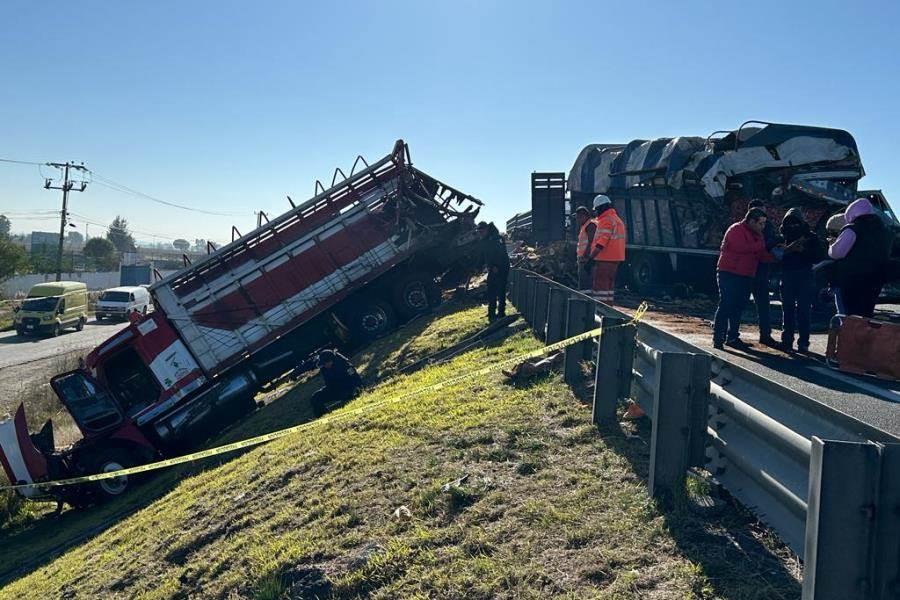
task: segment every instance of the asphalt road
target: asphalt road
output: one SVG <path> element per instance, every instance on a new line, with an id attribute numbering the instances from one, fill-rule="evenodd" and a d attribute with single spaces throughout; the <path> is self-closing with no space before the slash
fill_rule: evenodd
<path id="1" fill-rule="evenodd" d="M 891 434 L 900 437 L 900 382 L 891 382 L 871 377 L 857 376 L 835 371 L 824 363 L 827 334 L 814 334 L 811 339 L 812 354 L 807 357 L 795 354 L 791 355 L 756 343 L 744 351 L 727 348 L 723 351 L 712 349 L 711 329 L 705 320 L 693 317 L 652 312 L 645 317 L 647 322 L 678 336 L 690 343 L 785 386 Z M 752 343 L 758 339 L 758 330 L 753 326 L 742 326 L 742 339 Z"/>
<path id="2" fill-rule="evenodd" d="M 40 420 L 57 411 L 58 403 L 49 387 L 50 378 L 77 366 L 77 356 L 86 354 L 100 343 L 124 328 L 127 323 L 95 323 L 92 319 L 80 333 L 69 329 L 56 338 L 17 337 L 15 332 L 0 332 L 0 420 L 8 413 L 12 414 L 21 402 L 25 404 L 27 416 L 32 426 L 40 425 Z M 71 442 L 73 433 L 68 431 L 57 431 L 57 439 L 61 442 Z"/>
<path id="3" fill-rule="evenodd" d="M 77 350 L 84 350 L 88 351 L 126 326 L 127 322 L 117 323 L 106 321 L 98 323 L 91 319 L 80 333 L 72 329 L 66 330 L 57 337 L 38 337 L 32 336 L 20 337 L 13 331 L 0 333 L 0 370 L 15 366 L 51 358 Z"/>

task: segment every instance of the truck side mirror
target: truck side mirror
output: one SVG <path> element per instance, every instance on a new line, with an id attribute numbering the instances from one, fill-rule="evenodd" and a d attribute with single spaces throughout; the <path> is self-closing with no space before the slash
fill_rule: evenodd
<path id="1" fill-rule="evenodd" d="M 59 307 L 57 310 L 57 314 L 62 315 L 64 314 L 65 310 L 65 308 L 63 307 Z"/>

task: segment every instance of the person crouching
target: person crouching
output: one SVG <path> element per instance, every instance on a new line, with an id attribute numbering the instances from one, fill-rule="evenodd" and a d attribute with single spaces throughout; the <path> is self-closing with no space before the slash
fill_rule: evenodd
<path id="1" fill-rule="evenodd" d="M 326 403 L 343 403 L 352 399 L 358 394 L 362 384 L 362 379 L 350 361 L 337 351 L 325 349 L 318 354 L 317 365 L 325 385 L 313 394 L 310 403 L 316 416 L 320 416 L 326 413 Z"/>

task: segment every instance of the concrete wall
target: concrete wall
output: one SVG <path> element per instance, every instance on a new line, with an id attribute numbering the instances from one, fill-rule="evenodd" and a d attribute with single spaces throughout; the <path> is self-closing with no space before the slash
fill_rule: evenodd
<path id="1" fill-rule="evenodd" d="M 0 296 L 7 298 L 18 296 L 24 296 L 34 284 L 55 281 L 55 274 L 30 274 L 13 277 L 0 282 Z M 62 273 L 62 280 L 84 282 L 91 291 L 105 289 L 118 286 L 120 281 L 120 271 L 88 272 Z M 175 271 L 162 271 L 162 277 L 167 276 Z"/>

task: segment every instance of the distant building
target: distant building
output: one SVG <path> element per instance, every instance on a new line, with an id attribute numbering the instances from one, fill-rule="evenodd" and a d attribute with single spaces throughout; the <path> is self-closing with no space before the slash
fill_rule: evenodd
<path id="1" fill-rule="evenodd" d="M 46 253 L 58 248 L 59 242 L 59 233 L 34 231 L 31 233 L 30 248 L 30 253 Z"/>

